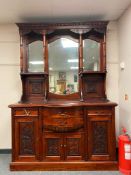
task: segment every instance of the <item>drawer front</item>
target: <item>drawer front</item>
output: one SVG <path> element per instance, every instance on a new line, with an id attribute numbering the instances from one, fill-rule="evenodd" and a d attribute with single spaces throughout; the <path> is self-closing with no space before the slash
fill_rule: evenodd
<path id="1" fill-rule="evenodd" d="M 60 107 L 62 108 L 44 108 L 43 113 L 44 111 L 44 117 L 48 117 L 48 116 L 52 117 L 57 115 L 58 116 L 64 117 L 68 116 L 75 117 L 81 117 L 79 116 L 83 117 L 84 113 L 83 109 L 78 107 L 79 108 L 64 108 Z"/>
<path id="2" fill-rule="evenodd" d="M 65 132 L 74 131 L 83 128 L 84 124 L 84 114 L 83 110 L 78 108 L 79 109 L 65 108 L 66 109 L 62 108 L 47 108 L 43 110 L 43 124 L 45 129 L 53 131 L 61 132 Z"/>
<path id="3" fill-rule="evenodd" d="M 109 108 L 100 108 L 102 109 L 97 108 L 95 109 L 87 109 L 88 116 L 89 115 L 112 115 L 112 110 Z"/>
<path id="4" fill-rule="evenodd" d="M 14 116 L 38 116 L 38 109 L 36 108 L 16 108 L 18 109 L 14 109 Z"/>

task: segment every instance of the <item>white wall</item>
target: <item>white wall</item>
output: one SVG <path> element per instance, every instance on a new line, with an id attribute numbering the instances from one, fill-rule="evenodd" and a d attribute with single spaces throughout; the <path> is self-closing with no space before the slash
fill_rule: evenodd
<path id="1" fill-rule="evenodd" d="M 119 32 L 119 49 L 120 63 L 123 62 L 125 63 L 125 68 L 126 69 L 122 70 L 119 68 L 120 79 L 119 80 L 119 97 L 120 115 L 120 128 L 123 126 L 127 128 L 128 131 L 131 135 L 131 7 L 129 7 L 119 20 L 118 26 Z M 125 100 L 125 94 L 129 95 L 128 96 L 128 100 Z"/>
<path id="2" fill-rule="evenodd" d="M 19 45 L 19 35 L 17 27 L 14 25 L 9 24 L 7 25 L 0 25 L 0 149 L 4 149 L 12 147 L 11 146 L 11 115 L 10 110 L 8 107 L 9 104 L 17 102 L 20 98 L 21 94 L 21 84 L 19 74 L 19 50 L 20 52 Z"/>
<path id="3" fill-rule="evenodd" d="M 118 85 L 119 81 L 118 82 L 119 78 L 119 57 L 118 50 L 119 52 L 118 45 L 118 33 L 117 22 L 115 21 L 113 21 L 109 23 L 107 27 L 106 42 L 106 51 L 107 69 L 107 76 L 106 85 L 107 95 L 108 99 L 112 101 L 117 103 L 118 105 L 116 108 L 115 116 L 116 132 L 116 136 L 120 135 L 119 134 L 119 101 L 119 83 Z"/>
<path id="4" fill-rule="evenodd" d="M 21 94 L 21 83 L 19 73 L 20 72 L 19 67 L 19 51 L 20 53 L 19 44 L 19 35 L 17 26 L 14 24 L 10 24 L 6 25 L 0 25 L 0 80 L 1 84 L 0 89 L 0 120 L 1 118 L 0 127 L 0 149 L 12 148 L 11 147 L 11 115 L 10 110 L 8 107 L 9 104 L 15 103 L 19 101 Z M 107 95 L 110 100 L 118 103 L 118 45 L 117 26 L 116 22 L 110 22 L 108 26 L 107 35 L 107 89 Z M 117 134 L 118 136 L 119 125 L 118 127 L 119 121 L 118 109 L 117 108 L 116 117 L 116 121 Z"/>

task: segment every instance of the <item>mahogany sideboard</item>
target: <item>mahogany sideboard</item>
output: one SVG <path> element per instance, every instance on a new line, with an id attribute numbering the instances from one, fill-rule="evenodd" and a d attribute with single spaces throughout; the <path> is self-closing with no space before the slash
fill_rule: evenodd
<path id="1" fill-rule="evenodd" d="M 13 148 L 12 152 L 13 156 L 12 157 L 11 170 L 112 170 L 117 169 L 116 155 L 115 122 L 115 113 L 114 109 L 117 104 L 109 102 L 105 103 L 96 103 L 72 102 L 62 103 L 64 102 L 49 102 L 46 104 L 19 104 L 11 105 L 12 111 L 12 129 L 13 137 L 12 148 Z"/>
<path id="2" fill-rule="evenodd" d="M 75 23 L 65 24 L 67 23 L 51 24 L 17 24 L 20 32 L 20 74 L 22 82 L 22 96 L 20 102 L 10 105 L 12 113 L 12 161 L 10 165 L 10 170 L 97 170 L 117 170 L 116 149 L 115 126 L 115 107 L 117 104 L 108 100 L 106 96 L 106 30 L 107 22 L 102 22 L 98 22 Z"/>

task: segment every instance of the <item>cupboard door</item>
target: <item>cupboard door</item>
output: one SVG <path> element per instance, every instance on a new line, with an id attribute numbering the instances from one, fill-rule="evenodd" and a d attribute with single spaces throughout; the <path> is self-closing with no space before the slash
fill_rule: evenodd
<path id="1" fill-rule="evenodd" d="M 65 160 L 81 160 L 85 158 L 83 158 L 84 156 L 84 134 L 82 133 L 67 133 L 69 134 L 65 134 L 64 137 L 64 143 L 63 147 L 65 154 Z"/>
<path id="2" fill-rule="evenodd" d="M 38 116 L 32 115 L 26 115 L 20 116 L 16 115 L 18 116 L 14 116 L 14 122 L 15 124 L 13 132 L 14 132 L 14 147 L 13 151 L 15 156 L 14 157 L 14 161 L 35 161 L 39 159 L 39 138 L 38 121 Z"/>
<path id="3" fill-rule="evenodd" d="M 63 138 L 62 134 L 58 133 L 55 133 L 45 132 L 43 138 L 44 136 L 43 141 L 43 146 L 44 160 L 53 161 L 59 161 L 63 159 Z"/>
<path id="4" fill-rule="evenodd" d="M 104 113 L 101 109 L 101 111 L 97 110 L 99 111 L 89 111 L 88 114 L 88 159 L 91 160 L 111 160 L 113 159 L 113 155 L 112 157 L 113 153 L 115 158 L 115 152 L 114 150 L 116 149 L 114 143 L 113 145 L 113 140 L 115 143 L 115 137 L 113 137 L 112 131 L 114 130 L 114 126 L 112 123 L 112 115 L 111 111 L 104 111 Z"/>

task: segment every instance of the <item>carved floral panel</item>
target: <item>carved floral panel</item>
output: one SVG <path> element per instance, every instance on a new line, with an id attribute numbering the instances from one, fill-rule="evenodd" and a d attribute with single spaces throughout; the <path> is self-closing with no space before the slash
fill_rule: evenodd
<path id="1" fill-rule="evenodd" d="M 20 154 L 23 155 L 34 155 L 35 153 L 34 138 L 34 126 L 32 122 L 22 122 L 18 125 L 20 125 Z"/>
<path id="2" fill-rule="evenodd" d="M 43 86 L 41 85 L 43 85 L 41 80 L 31 80 L 29 81 L 30 85 L 30 93 L 33 94 L 42 94 L 43 92 Z"/>
<path id="3" fill-rule="evenodd" d="M 67 138 L 67 155 L 70 156 L 79 156 L 80 154 L 80 139 L 78 138 Z"/>
<path id="4" fill-rule="evenodd" d="M 56 156 L 60 155 L 60 149 L 59 151 L 60 145 L 60 140 L 57 138 L 49 138 L 46 140 L 47 148 L 47 155 L 50 156 Z"/>
<path id="5" fill-rule="evenodd" d="M 106 155 L 107 151 L 107 141 L 108 137 L 107 132 L 108 129 L 107 122 L 94 122 L 93 125 L 93 154 L 98 154 L 105 153 Z"/>

